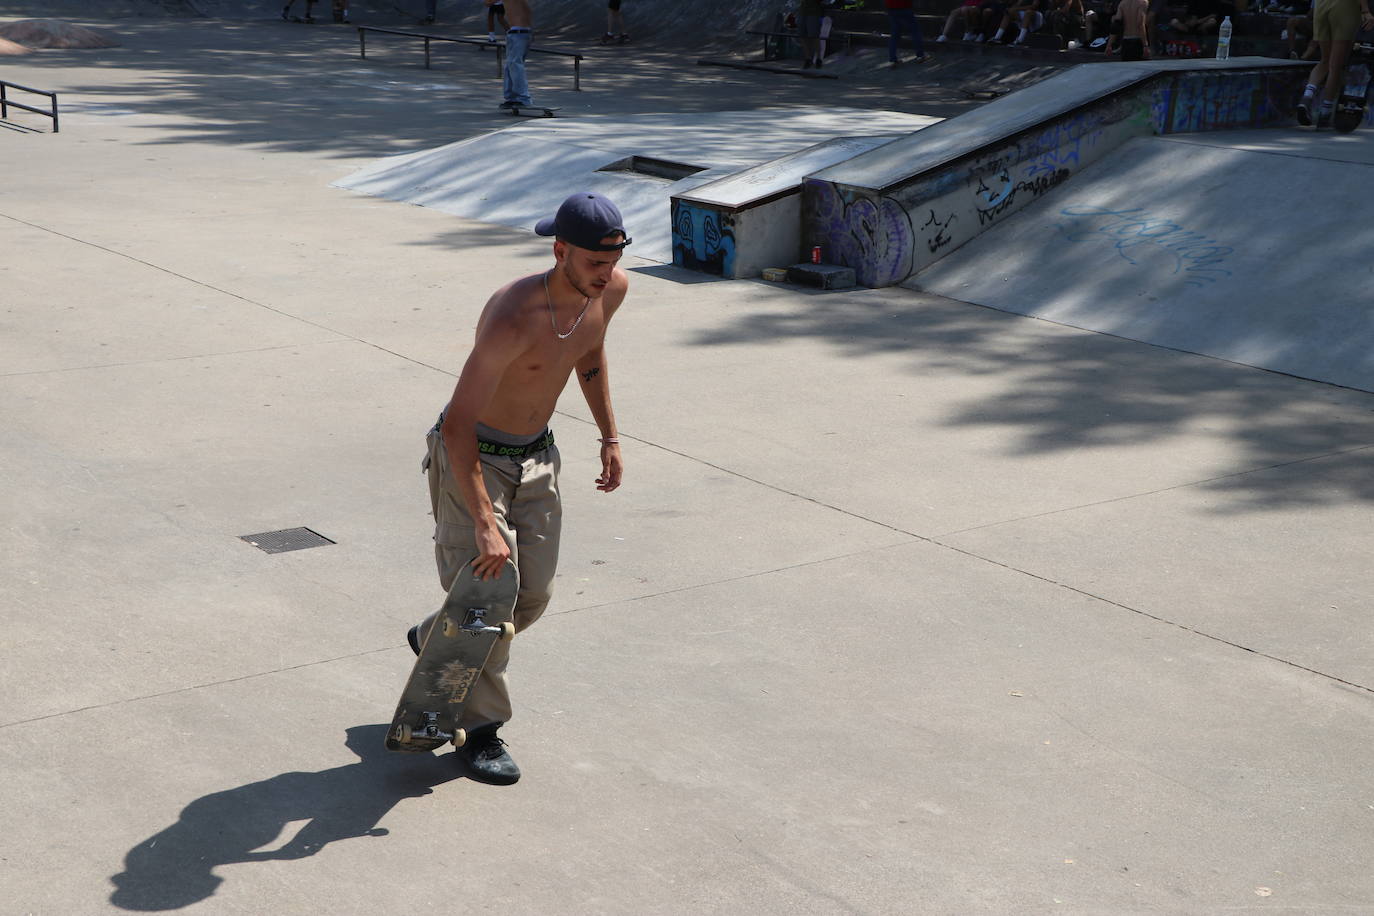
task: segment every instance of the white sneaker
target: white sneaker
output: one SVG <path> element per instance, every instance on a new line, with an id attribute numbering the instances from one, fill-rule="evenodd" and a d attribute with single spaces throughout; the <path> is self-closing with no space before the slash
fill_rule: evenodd
<path id="1" fill-rule="evenodd" d="M 493 32 L 489 32 L 488 37 L 488 41 L 495 43 L 498 39 L 496 33 Z"/>
<path id="2" fill-rule="evenodd" d="M 939 43 L 944 43 L 948 40 L 946 35 L 942 33 L 937 37 L 936 42 Z"/>

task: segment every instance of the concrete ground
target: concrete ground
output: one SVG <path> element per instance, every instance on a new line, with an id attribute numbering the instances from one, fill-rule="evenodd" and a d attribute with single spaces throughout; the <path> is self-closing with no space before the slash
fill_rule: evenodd
<path id="1" fill-rule="evenodd" d="M 3 78 L 64 92 L 61 134 L 0 129 L 0 472 L 0 772 L 7 826 L 0 840 L 0 912 L 57 914 L 145 911 L 367 914 L 397 910 L 538 913 L 1374 913 L 1374 778 L 1364 759 L 1374 706 L 1368 570 L 1374 397 L 901 289 L 823 294 L 749 281 L 717 282 L 631 257 L 632 295 L 610 331 L 611 375 L 628 468 L 623 489 L 597 494 L 595 429 L 574 391 L 554 418 L 565 461 L 566 539 L 554 607 L 515 647 L 518 716 L 504 732 L 526 777 L 505 790 L 460 779 L 448 754 L 419 759 L 383 752 L 380 738 L 411 660 L 403 632 L 438 603 L 420 458 L 423 434 L 450 390 L 487 292 L 551 259 L 536 237 L 328 186 L 376 156 L 430 147 L 502 126 L 485 57 L 428 73 L 396 55 L 359 63 L 345 33 L 266 24 L 119 22 L 123 50 L 37 54 L 4 63 Z M 647 53 L 640 69 L 588 66 L 587 91 L 562 103 L 592 112 L 729 110 L 745 100 L 958 113 L 948 94 L 697 68 Z M 306 525 L 338 544 L 268 556 L 240 535 Z"/>

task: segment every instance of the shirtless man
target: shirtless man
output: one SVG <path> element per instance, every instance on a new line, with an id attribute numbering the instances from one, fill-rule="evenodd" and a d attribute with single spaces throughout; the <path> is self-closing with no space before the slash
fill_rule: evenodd
<path id="1" fill-rule="evenodd" d="M 506 109 L 532 107 L 525 67 L 525 61 L 532 39 L 532 13 L 529 0 L 504 0 L 508 27 L 505 39 L 505 66 L 503 76 L 503 90 L 504 100 L 499 107 Z M 488 7 L 494 6 L 499 0 L 484 0 Z"/>
<path id="2" fill-rule="evenodd" d="M 604 340 L 608 323 L 627 295 L 628 275 L 616 265 L 629 242 L 619 210 L 603 196 L 583 192 L 566 199 L 553 218 L 538 223 L 536 233 L 555 237 L 553 268 L 510 283 L 493 294 L 480 316 L 474 343 L 447 407 L 428 437 L 427 471 L 436 526 L 436 559 L 442 588 L 449 590 L 463 566 L 472 560 L 478 576 L 494 578 L 509 557 L 519 570 L 519 592 L 513 615 L 517 633 L 534 623 L 549 604 L 558 555 L 561 515 L 558 481 L 560 457 L 547 424 L 573 371 L 601 435 L 601 471 L 596 488 L 609 494 L 620 486 L 623 465 L 611 402 Z M 470 694 L 460 726 L 470 735 L 458 753 L 473 778 L 496 784 L 513 784 L 521 774 L 496 733 L 512 713 L 506 674 L 510 643 L 499 641 Z M 408 639 L 416 654 L 437 613 L 411 629 Z"/>
<path id="3" fill-rule="evenodd" d="M 1148 24 L 1149 4 L 1148 0 L 1122 0 L 1114 17 L 1122 22 L 1121 60 L 1126 61 L 1138 61 L 1146 59 L 1149 55 L 1148 32 Z"/>

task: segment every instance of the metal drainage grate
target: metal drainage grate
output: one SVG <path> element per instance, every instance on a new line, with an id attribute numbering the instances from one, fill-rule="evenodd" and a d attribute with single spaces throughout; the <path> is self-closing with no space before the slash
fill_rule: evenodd
<path id="1" fill-rule="evenodd" d="M 337 543 L 308 528 L 302 527 L 242 536 L 240 539 L 270 554 L 279 553 L 334 544 Z"/>

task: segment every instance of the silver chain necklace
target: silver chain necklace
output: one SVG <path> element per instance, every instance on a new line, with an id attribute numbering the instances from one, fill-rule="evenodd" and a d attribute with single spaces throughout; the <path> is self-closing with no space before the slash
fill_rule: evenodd
<path id="1" fill-rule="evenodd" d="M 543 278 L 546 295 L 546 304 L 549 311 L 552 329 L 559 340 L 566 340 L 576 331 L 588 311 L 590 303 L 590 297 L 585 297 L 584 305 L 581 312 L 569 330 L 565 333 L 559 332 L 556 320 L 556 316 L 551 301 L 548 283 L 548 276 L 551 271 L 546 271 Z"/>

